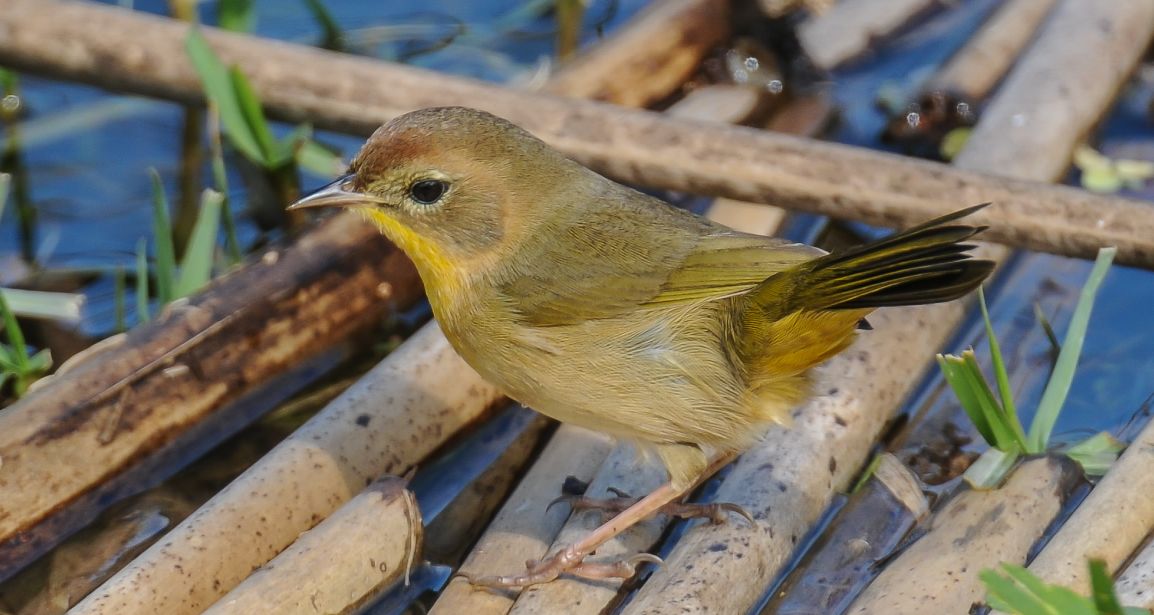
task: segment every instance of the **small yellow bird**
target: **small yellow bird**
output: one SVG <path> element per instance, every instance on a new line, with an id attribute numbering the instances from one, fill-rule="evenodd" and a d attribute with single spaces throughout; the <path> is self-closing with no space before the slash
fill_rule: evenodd
<path id="1" fill-rule="evenodd" d="M 656 452 L 668 470 L 671 481 L 575 544 L 528 568 L 525 574 L 474 581 L 491 586 L 524 586 L 552 580 L 565 571 L 588 577 L 632 576 L 634 560 L 608 565 L 582 562 L 602 543 L 681 496 L 810 395 L 811 369 L 850 345 L 863 318 L 876 307 L 935 303 L 959 298 L 978 286 L 994 267 L 992 262 L 972 259 L 966 241 L 984 228 L 954 223 L 979 207 L 959 211 L 874 243 L 831 255 L 807 245 L 737 232 L 606 179 L 567 158 L 517 126 L 485 112 L 457 107 L 423 109 L 397 118 L 376 131 L 352 162 L 347 175 L 292 206 L 353 206 L 411 257 L 421 276 L 434 313 L 450 343 L 472 367 L 514 399 L 552 417 L 642 443 Z"/>

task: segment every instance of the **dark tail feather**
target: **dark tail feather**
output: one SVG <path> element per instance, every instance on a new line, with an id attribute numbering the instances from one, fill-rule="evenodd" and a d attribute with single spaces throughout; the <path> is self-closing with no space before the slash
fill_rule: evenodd
<path id="1" fill-rule="evenodd" d="M 751 293 L 755 297 L 766 297 L 760 304 L 782 306 L 784 313 L 800 310 L 865 309 L 889 306 L 914 305 L 944 302 L 961 297 L 973 290 L 987 277 L 995 265 L 990 261 L 972 259 L 968 253 L 974 246 L 963 242 L 987 228 L 951 223 L 987 206 L 983 204 L 946 215 L 892 236 L 839 253 L 826 255 L 770 277 Z"/>

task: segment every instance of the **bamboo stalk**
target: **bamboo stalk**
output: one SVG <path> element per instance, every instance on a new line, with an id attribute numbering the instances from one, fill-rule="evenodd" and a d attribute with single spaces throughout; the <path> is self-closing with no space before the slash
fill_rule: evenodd
<path id="1" fill-rule="evenodd" d="M 500 396 L 455 354 L 435 324 L 429 324 L 201 508 L 73 609 L 75 615 L 102 613 L 199 613 L 363 488 L 365 484 L 384 473 L 401 474 L 498 400 Z"/>
<path id="2" fill-rule="evenodd" d="M 590 481 L 612 448 L 612 440 L 608 436 L 569 425 L 562 425 L 485 531 L 459 570 L 460 576 L 455 577 L 443 591 L 431 610 L 429 615 L 454 615 L 461 612 L 476 615 L 495 615 L 507 613 L 512 607 L 517 592 L 508 591 L 498 592 L 474 589 L 466 579 L 466 575 L 504 574 L 524 566 L 526 559 L 538 559 L 544 556 L 570 513 L 563 507 L 545 508 L 559 493 L 559 477 L 572 476 L 583 482 Z"/>
<path id="3" fill-rule="evenodd" d="M 868 53 L 877 41 L 891 35 L 919 16 L 928 13 L 938 6 L 937 0 L 841 0 L 829 10 L 802 23 L 798 30 L 798 37 L 807 54 L 816 66 L 824 70 L 831 70 L 844 63 Z"/>
<path id="4" fill-rule="evenodd" d="M 1011 67 L 1028 43 L 1033 39 L 1035 32 L 1054 6 L 1057 0 L 1011 0 L 1004 3 L 954 57 L 924 85 L 923 90 L 946 92 L 966 101 L 975 101 L 986 98 Z"/>
<path id="5" fill-rule="evenodd" d="M 1154 268 L 1154 209 L 1130 200 L 1092 195 L 1079 190 L 998 177 L 836 144 L 820 143 L 745 128 L 712 126 L 589 102 L 514 91 L 410 68 L 229 33 L 208 31 L 209 40 L 226 61 L 240 63 L 271 112 L 280 118 L 366 135 L 384 121 L 406 111 L 424 106 L 462 104 L 483 108 L 513 120 L 587 165 L 625 182 L 764 203 L 889 226 L 910 225 L 970 203 L 996 202 L 974 220 L 991 224 L 989 240 L 1072 256 L 1091 257 L 1101 245 L 1117 245 L 1119 263 Z M 50 0 L 9 0 L 0 16 L 0 55 L 14 68 L 187 102 L 201 100 L 199 83 L 181 47 L 186 26 L 170 20 L 93 4 Z M 1123 23 L 1117 35 L 1133 38 L 1141 27 Z M 1072 91 L 1096 100 L 1100 92 L 1080 87 Z M 1005 164 L 991 164 L 982 168 L 997 173 Z M 1079 110 L 1088 103 L 1074 100 Z"/>
<path id="6" fill-rule="evenodd" d="M 1154 548 L 1153 543 L 1148 543 L 1134 558 L 1116 580 L 1115 587 L 1119 600 L 1123 605 L 1147 608 L 1154 608 Z"/>
<path id="7" fill-rule="evenodd" d="M 797 541 L 824 510 L 834 490 L 843 488 L 864 459 L 895 403 L 909 393 L 932 351 L 939 348 L 961 319 L 963 306 L 956 302 L 944 305 L 884 310 L 869 316 L 875 328 L 846 353 L 830 361 L 827 373 L 839 374 L 838 384 L 816 389 L 827 393 L 803 407 L 792 429 L 770 431 L 765 440 L 743 456 L 720 489 L 716 498 L 745 506 L 758 519 L 756 532 L 735 526 L 700 527 L 689 533 L 625 611 L 630 614 L 667 612 L 671 603 L 682 612 L 741 613 L 749 608 L 789 556 Z M 1142 48 L 1133 42 L 1147 40 L 1154 23 L 1154 2 L 1089 4 L 1072 1 L 1065 2 L 1030 53 L 1017 66 L 955 164 L 1040 180 L 1054 180 L 1063 172 L 1078 140 L 1095 124 L 1138 59 Z M 1048 97 L 1060 101 L 1071 95 L 1081 97 L 1072 114 L 1062 110 L 1049 117 L 1063 129 L 1039 130 L 1046 140 L 1024 136 L 1021 140 L 1007 139 L 1004 132 L 1022 106 Z M 984 245 L 981 256 L 1001 261 L 1008 254 L 1005 248 Z M 830 467 L 829 476 L 811 471 L 819 467 Z M 1059 75 L 1047 63 L 1065 67 Z"/>
<path id="8" fill-rule="evenodd" d="M 563 65 L 544 87 L 544 91 L 566 96 L 599 100 L 629 107 L 648 107 L 673 93 L 697 70 L 702 58 L 729 35 L 729 0 L 662 0 L 650 4 L 629 23 L 608 38 L 574 60 Z"/>
<path id="9" fill-rule="evenodd" d="M 1146 426 L 1115 464 L 1030 565 L 1030 570 L 1048 582 L 1062 584 L 1087 594 L 1090 588 L 1086 560 L 1091 557 L 1105 560 L 1110 571 L 1116 571 L 1143 543 L 1154 529 L 1154 498 L 1149 497 L 1154 487 L 1154 433 L 1154 421 Z M 1133 587 L 1144 571 L 1140 566 L 1132 572 L 1128 570 L 1123 576 L 1128 587 Z M 1138 597 L 1136 590 L 1126 595 Z M 1140 561 L 1150 556 L 1139 554 Z M 1147 595 L 1144 603 L 1153 604 Z M 1147 594 L 1153 593 L 1147 584 Z"/>
<path id="10" fill-rule="evenodd" d="M 856 615 L 884 612 L 898 615 L 928 613 L 964 613 L 983 595 L 977 573 L 1004 561 L 1020 561 L 1060 511 L 1065 496 L 1081 478 L 1080 468 L 1067 458 L 1047 457 L 1025 462 L 1012 473 L 1006 484 L 994 491 L 967 491 L 955 498 L 933 517 L 931 531 L 903 552 L 865 591 L 847 612 Z"/>
<path id="11" fill-rule="evenodd" d="M 246 267 L 215 281 L 196 297 L 172 305 L 156 321 L 77 355 L 24 399 L 0 412 L 0 573 L 7 577 L 60 539 L 91 520 L 108 503 L 144 489 L 250 421 L 262 411 L 306 384 L 318 368 L 342 356 L 395 305 L 406 306 L 419 297 L 417 278 L 406 260 L 352 216 L 336 217 L 290 249 L 274 249 Z M 344 256 L 350 259 L 342 268 L 332 264 Z"/>
<path id="12" fill-rule="evenodd" d="M 399 580 L 407 579 L 421 547 L 422 529 L 421 516 L 412 493 L 406 490 L 402 480 L 390 476 L 371 485 L 316 526 L 302 535 L 290 546 L 203 612 L 212 615 L 246 615 L 254 613 L 352 613 L 382 589 Z"/>

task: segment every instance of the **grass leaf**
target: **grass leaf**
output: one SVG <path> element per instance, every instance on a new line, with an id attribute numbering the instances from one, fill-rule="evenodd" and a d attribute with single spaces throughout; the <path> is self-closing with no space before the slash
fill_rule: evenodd
<path id="1" fill-rule="evenodd" d="M 161 304 L 166 304 L 174 299 L 174 285 L 176 277 L 176 261 L 171 222 L 167 197 L 159 173 L 154 169 L 150 169 L 150 175 L 152 180 L 153 202 L 153 234 L 156 247 L 155 262 L 155 272 L 157 283 L 157 295 Z"/>
<path id="2" fill-rule="evenodd" d="M 1064 404 L 1072 383 L 1091 315 L 1095 296 L 1107 272 L 1116 252 L 1116 248 L 1100 248 L 1093 268 L 1084 287 L 1072 317 L 1055 366 L 1043 394 L 1029 431 L 1030 450 L 1045 450 L 1060 411 Z"/>
<path id="3" fill-rule="evenodd" d="M 1025 434 L 1018 417 L 1010 385 L 1009 378 L 997 338 L 995 334 L 984 295 L 984 289 L 978 287 L 979 303 L 987 335 L 991 360 L 1001 401 L 1001 410 L 1007 426 L 1013 433 L 1014 438 L 1024 450 L 1034 453 L 1042 451 L 1029 451 Z"/>
<path id="4" fill-rule="evenodd" d="M 345 51 L 344 35 L 342 30 L 322 0 L 305 0 L 306 6 L 323 33 L 319 46 L 333 51 Z"/>
<path id="5" fill-rule="evenodd" d="M 251 32 L 255 22 L 254 0 L 218 0 L 218 26 L 223 29 L 238 32 Z"/>
<path id="6" fill-rule="evenodd" d="M 964 480 L 974 488 L 981 490 L 988 490 L 997 488 L 1003 481 L 1005 477 L 1015 465 L 1020 455 L 1017 451 L 1008 452 L 995 448 L 989 448 L 970 465 L 963 474 Z"/>
<path id="7" fill-rule="evenodd" d="M 144 237 L 137 242 L 136 255 L 136 286 L 135 291 L 138 322 L 146 322 L 151 319 L 149 305 L 149 270 L 147 256 L 147 241 Z"/>
<path id="8" fill-rule="evenodd" d="M 19 316 L 76 322 L 80 320 L 81 309 L 86 298 L 83 294 L 15 289 L 2 289 L 0 291 L 12 312 Z"/>
<path id="9" fill-rule="evenodd" d="M 339 155 L 313 140 L 309 139 L 303 143 L 296 153 L 296 159 L 298 164 L 305 169 L 322 177 L 335 178 L 341 175 L 345 170 L 346 166 Z"/>
<path id="10" fill-rule="evenodd" d="M 1068 448 L 1064 453 L 1082 467 L 1084 473 L 1089 476 L 1101 476 L 1105 474 L 1125 449 L 1126 445 L 1109 434 L 1110 433 L 1102 431 Z"/>
<path id="11" fill-rule="evenodd" d="M 244 75 L 236 66 L 229 68 L 229 76 L 235 96 L 250 132 L 256 140 L 261 153 L 260 158 L 249 158 L 254 162 L 268 169 L 279 167 L 273 161 L 276 151 L 276 142 L 262 109 L 260 100 Z M 227 121 L 224 127 L 228 128 Z"/>
<path id="12" fill-rule="evenodd" d="M 191 294 L 201 288 L 211 279 L 211 275 L 220 223 L 223 198 L 218 192 L 207 188 L 202 195 L 200 212 L 192 232 L 185 257 L 181 264 L 179 280 L 175 289 L 178 297 L 183 297 Z"/>
<path id="13" fill-rule="evenodd" d="M 186 41 L 186 49 L 203 85 L 207 99 L 219 114 L 221 123 L 233 146 L 250 160 L 259 161 L 263 159 L 261 148 L 256 135 L 252 132 L 235 90 L 234 82 L 229 72 L 209 45 L 199 29 L 194 28 L 189 31 Z"/>
<path id="14" fill-rule="evenodd" d="M 970 381 L 971 377 L 962 359 L 954 355 L 946 355 L 938 354 L 936 358 L 946 380 L 958 399 L 960 404 L 983 439 L 991 446 L 996 446 L 996 439 L 982 406 L 977 399 L 977 395 Z"/>

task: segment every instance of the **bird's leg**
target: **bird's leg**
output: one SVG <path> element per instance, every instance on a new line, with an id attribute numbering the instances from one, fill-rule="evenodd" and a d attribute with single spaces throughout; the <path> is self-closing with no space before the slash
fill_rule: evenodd
<path id="1" fill-rule="evenodd" d="M 602 545 L 634 525 L 655 514 L 668 504 L 675 501 L 732 460 L 734 455 L 728 454 L 716 458 L 695 482 L 685 486 L 677 487 L 670 481 L 636 502 L 577 542 L 562 548 L 551 556 L 537 562 L 527 562 L 527 573 L 519 575 L 475 577 L 468 580 L 474 585 L 495 588 L 518 588 L 553 581 L 565 572 L 586 578 L 602 579 L 611 578 L 629 578 L 635 573 L 637 564 L 646 561 L 660 564 L 660 559 L 649 554 L 643 554 L 619 562 L 601 563 L 583 563 L 584 558 L 593 553 Z"/>
<path id="2" fill-rule="evenodd" d="M 673 501 L 661 507 L 657 512 L 669 516 L 683 519 L 702 518 L 707 519 L 713 524 L 717 525 L 726 522 L 727 512 L 739 515 L 751 524 L 754 523 L 752 517 L 744 508 L 732 503 L 715 502 L 709 503 L 689 503 Z M 627 493 L 610 486 L 609 491 L 617 497 L 609 498 L 593 498 L 582 495 L 564 495 L 552 501 L 549 507 L 559 503 L 567 503 L 573 512 L 593 510 L 599 511 L 606 519 L 609 515 L 622 512 L 640 500 Z"/>

